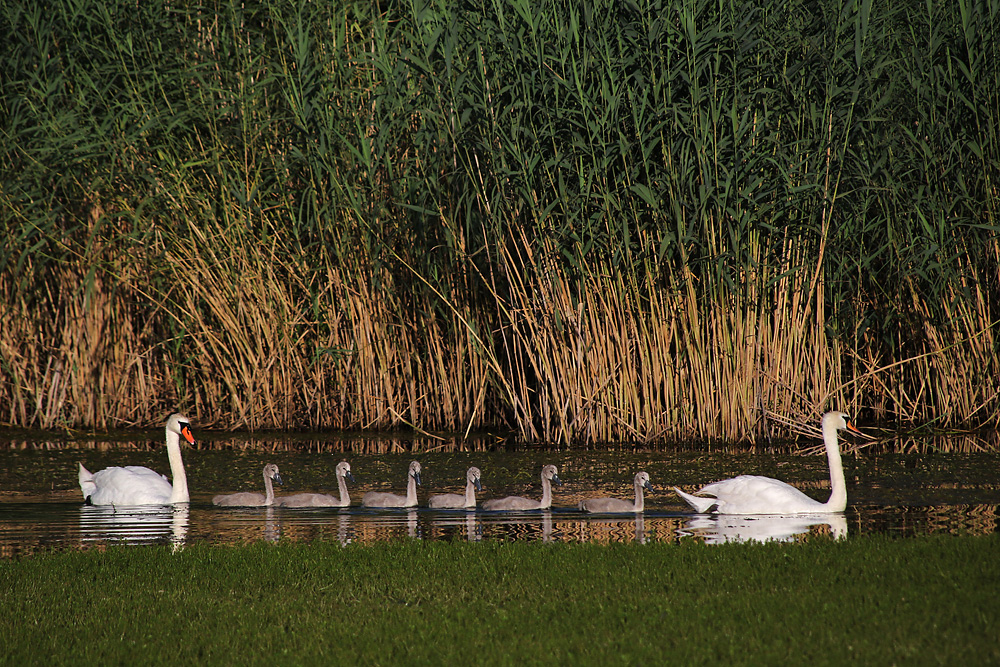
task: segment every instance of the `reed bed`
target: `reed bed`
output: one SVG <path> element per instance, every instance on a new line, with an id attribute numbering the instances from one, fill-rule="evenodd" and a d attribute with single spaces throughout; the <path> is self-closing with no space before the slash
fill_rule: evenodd
<path id="1" fill-rule="evenodd" d="M 48 11 L 17 1 L 0 10 L 4 83 L 0 93 L 0 299 L 0 424 L 47 428 L 150 426 L 178 408 L 201 424 L 234 429 L 412 429 L 466 433 L 485 427 L 511 429 L 527 442 L 755 440 L 790 434 L 788 422 L 810 422 L 834 406 L 871 421 L 995 427 L 1000 421 L 998 186 L 1000 178 L 1000 42 L 996 2 L 878 6 L 866 0 L 744 4 L 703 0 L 640 3 L 498 0 L 472 7 L 417 1 L 364 6 L 319 6 L 275 0 L 251 8 L 223 1 L 204 9 L 169 0 L 137 4 L 57 1 Z"/>

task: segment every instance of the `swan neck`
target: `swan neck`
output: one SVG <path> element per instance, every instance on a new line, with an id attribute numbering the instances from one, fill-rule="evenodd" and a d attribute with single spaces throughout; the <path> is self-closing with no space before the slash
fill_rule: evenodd
<path id="1" fill-rule="evenodd" d="M 475 506 L 476 502 L 475 495 L 475 483 L 471 480 L 467 480 L 467 483 L 465 493 L 465 503 L 467 507 Z"/>
<path id="2" fill-rule="evenodd" d="M 551 506 L 552 498 L 551 481 L 543 476 L 542 478 L 542 496 L 540 508 L 545 509 Z"/>
<path id="3" fill-rule="evenodd" d="M 263 476 L 264 478 L 266 495 L 265 493 L 265 506 L 269 506 L 273 505 L 274 497 L 274 492 L 272 480 L 270 476 L 265 472 Z"/>
<path id="4" fill-rule="evenodd" d="M 189 494 L 186 476 L 179 441 L 179 434 L 167 429 L 166 434 L 166 444 L 171 473 L 172 492 L 169 503 L 182 503 L 189 502 Z"/>
<path id="5" fill-rule="evenodd" d="M 643 485 L 638 481 L 634 483 L 635 491 L 635 499 L 634 506 L 635 510 L 640 512 L 644 510 L 644 496 Z"/>
<path id="6" fill-rule="evenodd" d="M 831 486 L 831 495 L 825 506 L 829 511 L 842 511 L 846 508 L 847 500 L 847 494 L 846 485 L 836 426 L 824 424 L 824 430 L 823 434 L 829 463 Z"/>
<path id="7" fill-rule="evenodd" d="M 338 485 L 341 504 L 343 506 L 348 506 L 350 503 L 350 499 L 345 477 L 342 475 L 337 475 Z"/>
<path id="8" fill-rule="evenodd" d="M 415 505 L 417 501 L 416 479 L 413 474 L 408 474 L 406 498 L 407 505 Z"/>

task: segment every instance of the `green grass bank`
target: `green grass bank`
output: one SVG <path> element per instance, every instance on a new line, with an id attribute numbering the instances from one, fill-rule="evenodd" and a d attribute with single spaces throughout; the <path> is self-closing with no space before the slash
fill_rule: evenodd
<path id="1" fill-rule="evenodd" d="M 881 537 L 788 544 L 704 546 L 699 544 L 549 545 L 534 543 L 454 543 L 406 541 L 344 547 L 327 543 L 188 548 L 174 554 L 165 548 L 111 548 L 106 551 L 64 552 L 0 562 L 0 632 L 4 638 L 3 664 L 422 664 L 997 664 L 1000 659 L 996 630 L 1000 616 L 996 563 L 1000 540 L 996 537 L 933 537 L 898 540 Z"/>

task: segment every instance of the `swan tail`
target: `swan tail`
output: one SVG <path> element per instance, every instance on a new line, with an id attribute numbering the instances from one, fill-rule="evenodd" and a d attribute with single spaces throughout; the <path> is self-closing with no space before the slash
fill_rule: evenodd
<path id="1" fill-rule="evenodd" d="M 711 498 L 695 496 L 684 492 L 678 488 L 674 487 L 675 492 L 693 508 L 699 513 L 708 513 L 711 508 L 719 501 L 715 498 Z"/>
<path id="2" fill-rule="evenodd" d="M 81 462 L 79 465 L 78 479 L 85 502 L 90 503 L 90 498 L 97 490 L 97 486 L 93 479 L 93 473 L 87 470 Z"/>

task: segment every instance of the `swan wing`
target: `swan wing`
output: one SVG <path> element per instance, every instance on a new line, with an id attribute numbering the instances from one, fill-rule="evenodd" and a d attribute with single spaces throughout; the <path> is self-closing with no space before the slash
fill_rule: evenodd
<path id="1" fill-rule="evenodd" d="M 446 494 L 435 494 L 428 497 L 428 507 L 436 509 L 464 509 L 466 506 L 466 498 L 464 494 L 459 494 L 450 493 Z"/>
<path id="2" fill-rule="evenodd" d="M 252 492 L 241 492 L 237 493 L 224 495 L 215 495 L 212 500 L 213 504 L 217 506 L 238 507 L 253 507 L 264 506 L 266 503 L 266 498 L 264 494 Z"/>
<path id="3" fill-rule="evenodd" d="M 387 492 L 367 492 L 362 499 L 362 505 L 366 507 L 382 508 L 395 507 L 407 507 L 407 497 Z"/>
<path id="4" fill-rule="evenodd" d="M 579 508 L 583 511 L 594 513 L 629 513 L 637 511 L 635 503 L 621 499 L 607 497 L 605 498 L 590 498 L 580 501 Z"/>
<path id="5" fill-rule="evenodd" d="M 286 507 L 338 507 L 343 506 L 339 498 L 327 494 L 311 493 L 301 493 L 275 499 L 275 505 Z"/>
<path id="6" fill-rule="evenodd" d="M 702 488 L 698 493 L 715 496 L 717 511 L 723 514 L 789 514 L 821 511 L 823 504 L 809 497 L 794 487 L 780 480 L 760 476 L 745 475 L 711 484 Z"/>
<path id="7" fill-rule="evenodd" d="M 693 495 L 684 492 L 674 486 L 674 491 L 697 512 L 702 514 L 707 513 L 717 504 L 718 500 L 713 497 L 706 498 Z M 698 493 L 704 493 L 706 489 L 702 488 Z"/>
<path id="8" fill-rule="evenodd" d="M 542 505 L 541 501 L 518 496 L 509 496 L 504 498 L 488 500 L 483 503 L 483 509 L 490 511 L 516 511 L 541 509 Z"/>
<path id="9" fill-rule="evenodd" d="M 78 478 L 82 493 L 85 501 L 92 496 L 97 489 L 97 487 L 93 480 L 93 473 L 92 473 L 84 467 L 82 463 L 78 463 L 79 467 Z"/>
<path id="10" fill-rule="evenodd" d="M 148 468 L 140 466 L 127 466 L 125 467 L 110 467 L 93 474 L 91 482 L 94 486 L 94 490 L 90 497 L 91 503 L 95 505 L 148 505 L 169 504 L 173 488 L 166 477 Z"/>

